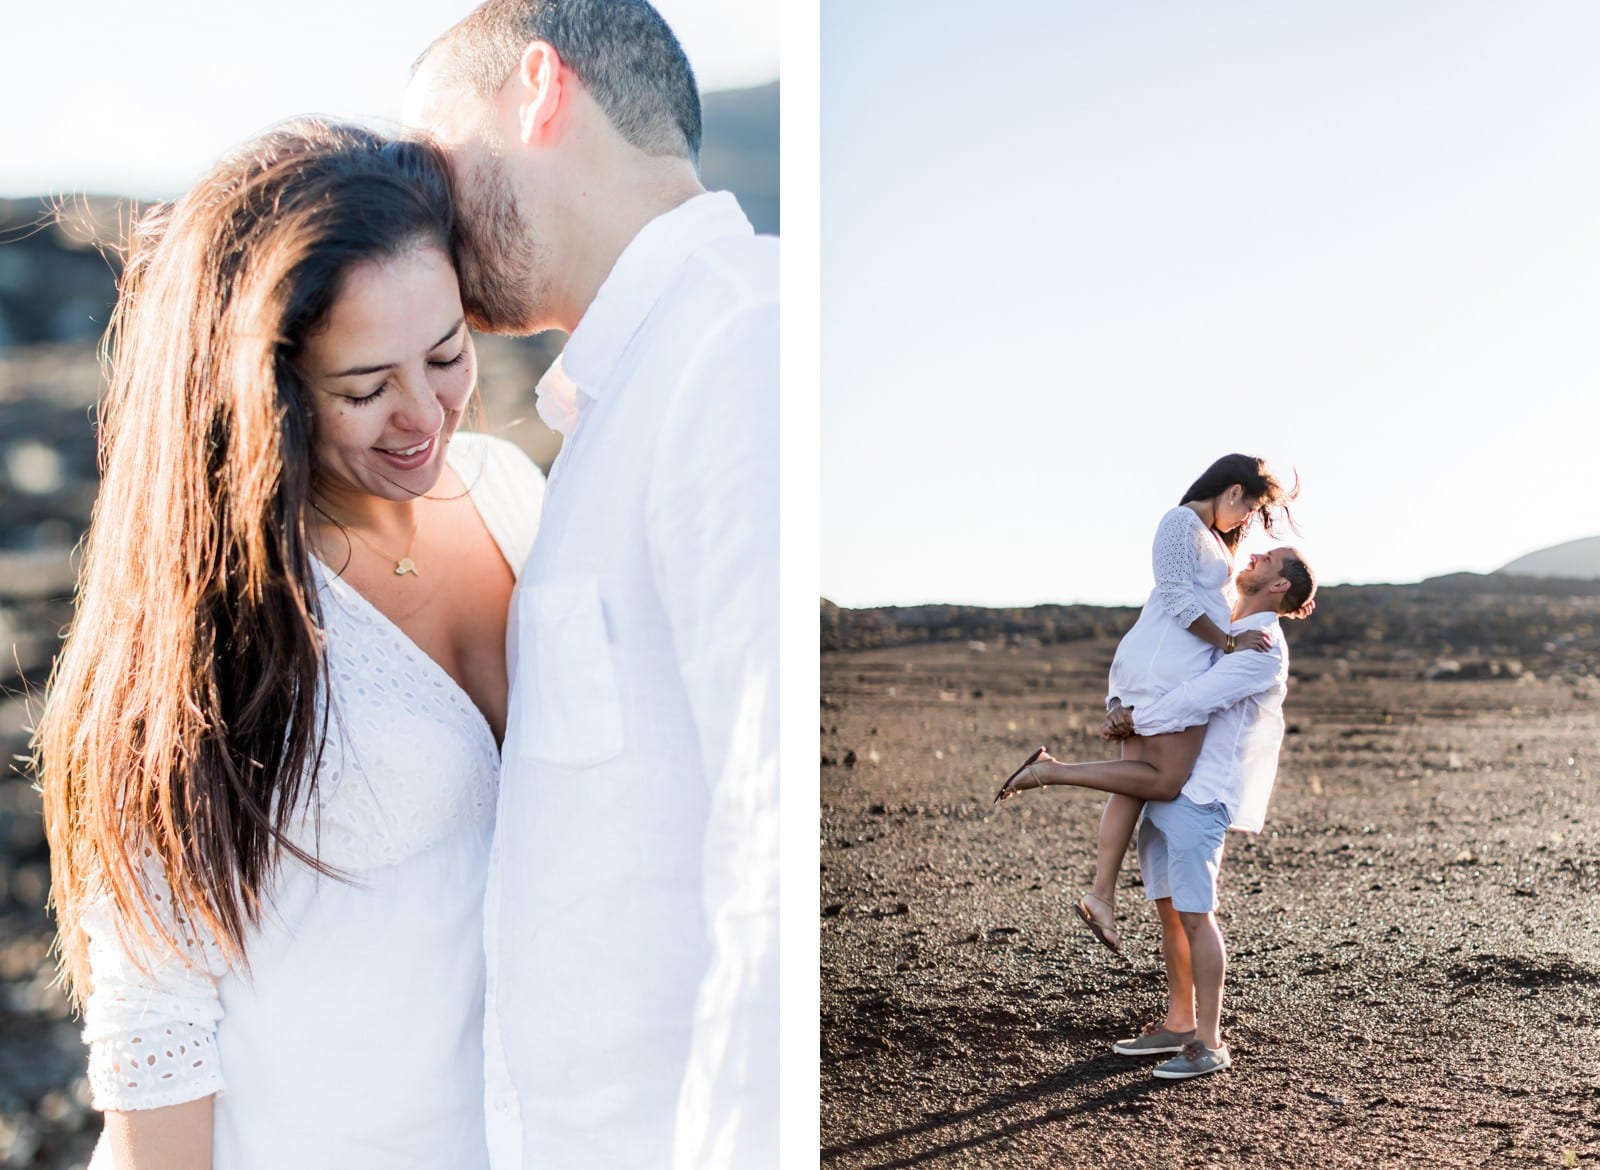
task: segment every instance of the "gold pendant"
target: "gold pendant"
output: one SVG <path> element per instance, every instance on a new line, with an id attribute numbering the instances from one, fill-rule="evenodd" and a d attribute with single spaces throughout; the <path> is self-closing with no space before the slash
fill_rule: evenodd
<path id="1" fill-rule="evenodd" d="M 410 557 L 405 557 L 398 562 L 394 570 L 395 575 L 403 575 L 408 574 L 421 576 Z"/>

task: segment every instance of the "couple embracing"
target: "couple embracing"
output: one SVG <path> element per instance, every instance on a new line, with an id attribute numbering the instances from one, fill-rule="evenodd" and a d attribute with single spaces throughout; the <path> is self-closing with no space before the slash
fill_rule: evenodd
<path id="1" fill-rule="evenodd" d="M 995 801 L 1049 785 L 1072 785 L 1110 792 L 1099 826 L 1095 880 L 1073 909 L 1100 942 L 1120 953 L 1114 903 L 1117 878 L 1129 841 L 1136 834 L 1142 883 L 1159 916 L 1168 995 L 1166 1016 L 1113 1046 L 1120 1056 L 1170 1056 L 1151 1070 L 1160 1079 L 1188 1079 L 1228 1069 L 1233 1060 L 1221 1034 L 1221 1005 L 1227 953 L 1215 916 L 1226 832 L 1261 830 L 1276 774 L 1290 666 L 1279 621 L 1309 616 L 1315 607 L 1315 577 L 1297 549 L 1280 545 L 1234 565 L 1240 540 L 1256 520 L 1275 536 L 1298 489 L 1285 489 L 1258 458 L 1235 454 L 1216 460 L 1161 519 L 1153 545 L 1154 588 L 1136 623 L 1119 644 L 1111 669 L 1103 738 L 1122 743 L 1120 761 L 1062 764 L 1040 747 L 1003 785 Z"/>
<path id="2" fill-rule="evenodd" d="M 776 1162 L 776 851 L 776 242 L 757 237 L 731 197 L 701 190 L 699 94 L 682 48 L 645 0 L 490 0 L 433 44 L 414 68 L 401 139 L 325 120 L 291 122 L 236 150 L 184 197 L 139 221 L 123 274 L 101 424 L 103 483 L 84 557 L 77 609 L 36 736 L 64 973 L 85 1017 L 91 1091 L 107 1120 L 95 1167 L 760 1167 Z M 509 442 L 469 431 L 477 373 L 469 327 L 518 335 L 558 327 L 572 336 L 539 388 L 539 414 L 565 437 L 548 480 Z"/>

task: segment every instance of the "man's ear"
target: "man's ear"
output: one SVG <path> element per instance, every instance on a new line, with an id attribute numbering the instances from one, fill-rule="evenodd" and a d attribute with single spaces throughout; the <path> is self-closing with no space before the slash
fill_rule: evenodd
<path id="1" fill-rule="evenodd" d="M 553 47 L 544 41 L 532 41 L 525 47 L 514 76 L 519 137 L 523 144 L 530 145 L 548 141 L 556 118 L 567 97 L 561 59 Z"/>

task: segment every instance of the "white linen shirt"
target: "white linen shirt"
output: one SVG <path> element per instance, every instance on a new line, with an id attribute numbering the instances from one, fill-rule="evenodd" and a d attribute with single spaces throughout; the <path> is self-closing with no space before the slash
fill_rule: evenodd
<path id="1" fill-rule="evenodd" d="M 1277 616 L 1269 612 L 1250 615 L 1231 625 L 1234 634 L 1256 629 L 1267 630 L 1273 642 L 1267 651 L 1250 650 L 1224 655 L 1207 671 L 1132 713 L 1135 731 L 1142 735 L 1163 734 L 1206 723 L 1204 744 L 1181 794 L 1197 804 L 1221 802 L 1229 814 L 1231 828 L 1255 833 L 1262 828 L 1275 779 L 1284 726 L 1282 704 L 1287 693 L 1289 657 Z"/>
<path id="2" fill-rule="evenodd" d="M 507 643 L 513 679 L 484 933 L 489 968 L 486 1031 L 490 1155 L 494 1168 L 758 1169 L 777 1162 L 777 240 L 756 236 L 730 194 L 703 194 L 648 223 L 624 251 L 540 387 L 540 415 L 567 434 L 550 479 L 539 537 L 514 597 Z"/>

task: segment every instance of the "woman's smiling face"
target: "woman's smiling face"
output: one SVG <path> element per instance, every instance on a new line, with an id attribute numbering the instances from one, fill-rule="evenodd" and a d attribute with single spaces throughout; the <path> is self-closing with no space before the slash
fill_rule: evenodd
<path id="1" fill-rule="evenodd" d="M 1213 509 L 1213 526 L 1220 532 L 1226 533 L 1249 524 L 1260 505 L 1260 500 L 1247 496 L 1240 485 L 1232 485 L 1216 498 Z"/>
<path id="2" fill-rule="evenodd" d="M 305 340 L 298 366 L 310 393 L 315 428 L 313 450 L 320 489 L 337 493 L 354 491 L 396 501 L 411 500 L 432 490 L 442 473 L 444 452 L 476 383 L 475 353 L 464 320 L 456 274 L 447 255 L 435 246 L 422 246 L 382 260 L 362 263 L 344 273 L 341 289 L 321 328 Z"/>

